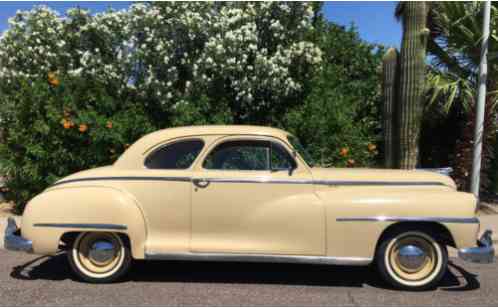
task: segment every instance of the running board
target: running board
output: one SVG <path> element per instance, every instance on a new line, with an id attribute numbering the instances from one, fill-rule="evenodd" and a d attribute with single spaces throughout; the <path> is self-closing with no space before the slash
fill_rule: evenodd
<path id="1" fill-rule="evenodd" d="M 150 260 L 168 260 L 191 261 L 207 261 L 230 262 L 245 262 L 268 263 L 297 263 L 312 264 L 335 265 L 346 265 L 361 266 L 370 264 L 372 262 L 372 258 L 357 257 L 340 257 L 318 256 L 283 255 L 255 254 L 225 253 L 157 253 L 151 252 L 145 254 L 145 259 Z"/>

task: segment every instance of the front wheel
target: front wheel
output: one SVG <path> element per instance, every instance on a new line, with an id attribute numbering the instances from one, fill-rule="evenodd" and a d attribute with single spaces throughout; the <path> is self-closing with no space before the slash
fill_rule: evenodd
<path id="1" fill-rule="evenodd" d="M 445 246 L 435 240 L 430 234 L 420 231 L 406 231 L 388 235 L 380 244 L 376 253 L 376 260 L 378 269 L 383 278 L 394 287 L 407 290 L 424 290 L 434 288 L 442 278 L 447 270 L 448 254 Z"/>
<path id="2" fill-rule="evenodd" d="M 106 283 L 114 281 L 123 276 L 128 270 L 131 264 L 131 256 L 130 249 L 119 235 L 114 233 L 94 232 L 86 232 L 78 235 L 72 244 L 71 248 L 67 253 L 70 265 L 74 273 L 81 279 L 87 282 L 98 283 Z"/>

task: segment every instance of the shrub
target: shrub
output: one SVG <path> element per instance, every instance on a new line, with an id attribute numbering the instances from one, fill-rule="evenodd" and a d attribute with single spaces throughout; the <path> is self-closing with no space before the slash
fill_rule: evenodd
<path id="1" fill-rule="evenodd" d="M 33 196 L 61 177 L 84 169 L 111 164 L 129 145 L 142 135 L 155 129 L 150 123 L 144 109 L 125 94 L 121 97 L 115 97 L 108 88 L 98 82 L 65 76 L 52 75 L 50 79 L 39 79 L 31 80 L 21 79 L 4 90 L 5 95 L 0 98 L 2 109 L 2 124 L 5 128 L 4 141 L 0 145 L 0 173 L 8 177 L 6 199 L 15 201 L 18 206 L 18 210 L 22 210 L 24 204 Z"/>
<path id="2" fill-rule="evenodd" d="M 306 96 L 303 104 L 291 109 L 284 119 L 284 126 L 298 136 L 318 164 L 322 166 L 351 167 L 365 167 L 377 165 L 380 160 L 377 143 L 380 139 L 380 102 L 379 81 L 380 75 L 378 71 L 381 61 L 383 50 L 380 46 L 366 43 L 360 40 L 357 31 L 353 28 L 346 30 L 342 27 L 321 20 L 316 27 L 319 34 L 317 44 L 323 51 L 323 68 L 309 83 L 310 93 Z"/>
<path id="3" fill-rule="evenodd" d="M 51 71 L 56 71 L 67 75 L 100 81 L 118 92 L 133 92 L 138 103 L 146 105 L 153 115 L 151 119 L 157 124 L 171 121 L 178 104 L 204 102 L 211 104 L 224 103 L 234 121 L 240 123 L 245 121 L 264 122 L 275 108 L 280 108 L 301 93 L 304 83 L 321 61 L 321 50 L 307 38 L 313 30 L 314 5 L 306 3 L 232 3 L 185 2 L 181 3 L 137 3 L 122 11 L 109 11 L 93 15 L 82 9 L 69 9 L 63 19 L 56 12 L 44 7 L 37 7 L 30 11 L 19 12 L 9 20 L 9 29 L 2 35 L 0 47 L 0 82 L 8 84 L 13 83 L 19 78 L 34 78 L 45 77 Z"/>
<path id="4" fill-rule="evenodd" d="M 59 178 L 79 170 L 112 163 L 127 145 L 149 131 L 179 125 L 221 123 L 248 123 L 271 124 L 271 116 L 303 92 L 304 83 L 321 61 L 321 52 L 308 38 L 313 29 L 314 5 L 303 3 L 137 3 L 122 11 L 109 11 L 93 15 L 82 9 L 69 9 L 63 18 L 56 12 L 41 6 L 29 11 L 21 11 L 9 19 L 9 28 L 0 38 L 0 125 L 4 131 L 4 142 L 0 147 L 1 171 L 7 178 L 7 199 L 14 201 L 20 211 L 28 199 Z"/>

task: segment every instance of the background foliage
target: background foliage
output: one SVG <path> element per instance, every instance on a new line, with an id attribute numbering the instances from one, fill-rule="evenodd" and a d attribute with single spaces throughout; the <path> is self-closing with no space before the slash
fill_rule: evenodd
<path id="1" fill-rule="evenodd" d="M 80 170 L 110 164 L 133 142 L 147 132 L 172 126 L 202 124 L 256 124 L 282 127 L 295 133 L 307 146 L 319 163 L 326 166 L 372 166 L 378 158 L 379 110 L 378 68 L 382 48 L 360 40 L 355 28 L 345 29 L 324 20 L 320 13 L 321 5 L 304 3 L 171 3 L 135 4 L 123 11 L 110 11 L 94 15 L 79 9 L 71 9 L 63 16 L 43 6 L 26 12 L 19 12 L 9 21 L 10 27 L 0 38 L 0 126 L 3 130 L 3 141 L 0 145 L 1 173 L 7 177 L 7 199 L 15 202 L 21 211 L 27 200 L 61 177 Z"/>
<path id="2" fill-rule="evenodd" d="M 381 132 L 379 68 L 384 51 L 384 47 L 362 42 L 354 28 L 347 29 L 324 21 L 317 24 L 318 37 L 316 42 L 324 53 L 322 68 L 314 77 L 309 84 L 311 91 L 303 100 L 302 104 L 289 110 L 285 118 L 284 127 L 293 132 L 299 137 L 317 163 L 322 166 L 350 167 L 357 166 L 374 166 L 378 160 L 378 147 L 377 143 Z"/>
<path id="3" fill-rule="evenodd" d="M 431 6 L 428 23 L 430 31 L 428 43 L 428 51 L 431 56 L 431 64 L 427 79 L 428 90 L 425 131 L 434 137 L 427 136 L 424 140 L 427 152 L 429 148 L 435 155 L 425 155 L 426 159 L 435 158 L 441 163 L 450 164 L 454 170 L 452 175 L 460 189 L 468 190 L 470 186 L 470 180 L 475 122 L 475 114 L 479 74 L 479 65 L 481 54 L 482 31 L 484 2 L 433 2 Z M 498 53 L 498 3 L 494 2 L 491 7 L 491 11 L 489 47 L 489 60 L 487 82 L 487 90 L 485 120 L 484 124 L 482 166 L 480 183 L 482 192 L 492 192 L 494 187 L 493 182 L 498 172 L 496 162 L 494 157 L 498 116 L 498 62 L 492 59 L 492 55 Z"/>

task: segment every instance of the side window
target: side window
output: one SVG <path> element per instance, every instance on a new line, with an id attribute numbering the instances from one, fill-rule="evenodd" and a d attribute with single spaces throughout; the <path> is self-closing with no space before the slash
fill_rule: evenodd
<path id="1" fill-rule="evenodd" d="M 287 170 L 297 168 L 295 160 L 291 157 L 288 151 L 281 145 L 277 143 L 272 142 L 271 145 L 271 166 L 272 170 Z"/>
<path id="2" fill-rule="evenodd" d="M 145 166 L 150 169 L 188 169 L 194 161 L 204 146 L 204 141 L 196 139 L 194 140 L 188 140 L 176 142 L 157 149 L 148 156 L 145 161 Z"/>
<path id="3" fill-rule="evenodd" d="M 207 169 L 228 170 L 270 170 L 270 142 L 266 141 L 250 140 L 245 140 L 243 141 L 229 141 L 219 145 L 209 153 L 202 166 Z"/>

